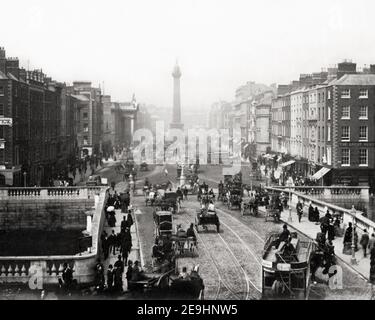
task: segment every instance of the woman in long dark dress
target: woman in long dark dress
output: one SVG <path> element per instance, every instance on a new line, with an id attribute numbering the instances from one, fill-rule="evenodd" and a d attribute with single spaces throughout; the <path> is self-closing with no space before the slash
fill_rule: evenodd
<path id="1" fill-rule="evenodd" d="M 315 207 L 314 212 L 314 220 L 312 221 L 317 222 L 319 222 L 320 218 L 320 214 L 318 209 L 319 208 Z"/>

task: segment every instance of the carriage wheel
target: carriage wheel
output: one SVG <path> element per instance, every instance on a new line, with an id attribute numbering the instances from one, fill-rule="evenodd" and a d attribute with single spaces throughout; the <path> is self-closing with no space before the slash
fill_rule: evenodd
<path id="1" fill-rule="evenodd" d="M 218 224 L 216 225 L 217 229 L 217 233 L 220 233 L 220 225 Z"/>

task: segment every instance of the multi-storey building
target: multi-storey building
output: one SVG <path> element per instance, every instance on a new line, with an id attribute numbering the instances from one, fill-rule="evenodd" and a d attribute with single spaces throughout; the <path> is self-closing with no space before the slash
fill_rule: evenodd
<path id="1" fill-rule="evenodd" d="M 341 183 L 369 185 L 374 189 L 375 171 L 375 130 L 374 126 L 375 118 L 375 66 L 371 66 L 371 70 L 372 74 L 345 74 L 329 83 L 327 90 L 328 99 L 329 103 L 327 109 L 327 125 L 329 125 L 329 137 L 327 142 L 332 150 L 332 169 L 331 182 L 335 184 Z"/>
<path id="2" fill-rule="evenodd" d="M 375 121 L 375 64 L 362 73 L 357 73 L 355 64 L 347 61 L 339 64 L 337 68 L 332 68 L 327 72 L 317 73 L 307 77 L 301 77 L 304 81 L 300 83 L 301 87 L 293 91 L 286 86 L 279 86 L 281 94 L 272 101 L 271 114 L 271 147 L 274 152 L 290 154 L 295 157 L 296 163 L 303 162 L 308 164 L 304 173 L 326 184 L 338 184 L 369 185 L 373 191 L 375 180 L 375 129 L 372 125 Z M 296 166 L 293 171 L 298 171 Z M 336 73 L 335 78 L 332 73 Z"/>
<path id="3" fill-rule="evenodd" d="M 292 92 L 291 95 L 291 125 L 290 131 L 291 147 L 290 152 L 292 156 L 302 155 L 302 113 L 303 95 L 304 89 L 300 89 Z"/>
<path id="4" fill-rule="evenodd" d="M 78 100 L 78 110 L 77 133 L 78 148 L 82 157 L 88 155 L 99 154 L 102 148 L 101 144 L 102 140 L 103 120 L 103 106 L 102 102 L 101 89 L 99 88 L 92 87 L 91 82 L 73 82 L 72 86 L 67 87 L 68 93 Z"/>
<path id="5" fill-rule="evenodd" d="M 274 96 L 274 92 L 270 91 L 272 92 L 267 92 L 256 98 L 255 109 L 256 137 L 255 135 L 256 149 L 256 158 L 263 154 L 268 152 L 271 146 L 271 111 L 272 99 Z"/>
<path id="6" fill-rule="evenodd" d="M 2 47 L 0 53 L 0 151 L 0 184 L 17 186 L 24 185 L 47 185 L 54 174 L 65 168 L 74 148 L 73 128 L 74 124 L 73 104 L 64 100 L 64 86 L 53 81 L 40 70 L 27 71 L 19 67 L 19 61 L 15 58 L 6 58 L 5 51 Z"/>
<path id="7" fill-rule="evenodd" d="M 272 101 L 271 112 L 271 149 L 275 152 L 280 153 L 284 150 L 282 150 L 283 144 L 283 137 L 284 133 L 282 124 L 283 114 L 282 110 L 283 104 L 283 96 L 279 96 Z"/>

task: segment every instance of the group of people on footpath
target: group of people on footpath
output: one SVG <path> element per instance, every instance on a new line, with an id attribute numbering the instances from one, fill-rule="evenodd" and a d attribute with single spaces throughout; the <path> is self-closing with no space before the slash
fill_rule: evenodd
<path id="1" fill-rule="evenodd" d="M 133 209 L 130 203 L 130 195 L 128 190 L 118 195 L 113 182 L 107 192 L 108 197 L 106 207 L 106 220 L 109 227 L 115 228 L 116 224 L 115 209 L 121 209 L 122 217 L 120 228 L 120 232 L 116 233 L 114 229 L 109 234 L 104 230 L 101 235 L 101 247 L 104 259 L 102 262 L 99 258 L 95 267 L 95 287 L 98 292 L 119 293 L 123 293 L 123 277 L 124 273 L 127 280 L 127 288 L 131 291 L 131 285 L 129 282 L 133 281 L 142 273 L 138 261 L 133 261 L 128 259 L 132 248 L 132 243 L 131 228 L 134 222 L 132 214 Z M 118 259 L 113 263 L 109 264 L 106 271 L 103 263 L 116 254 Z"/>
<path id="2" fill-rule="evenodd" d="M 327 209 L 325 215 L 321 217 L 318 207 L 313 207 L 312 203 L 310 202 L 308 210 L 308 220 L 320 226 L 320 232 L 317 233 L 316 241 L 322 250 L 327 253 L 327 257 L 328 262 L 327 265 L 331 265 L 330 261 L 331 257 L 334 257 L 334 249 L 333 240 L 337 237 L 343 237 L 343 254 L 351 255 L 354 246 L 355 253 L 361 249 L 363 254 L 362 258 L 367 258 L 370 253 L 370 281 L 375 282 L 375 233 L 370 234 L 366 228 L 362 230 L 360 238 L 358 234 L 357 227 L 350 221 L 345 231 L 342 227 L 343 221 L 341 215 L 334 212 L 332 214 L 329 209 Z M 296 207 L 299 222 L 301 222 L 303 214 L 303 205 L 299 200 Z"/>

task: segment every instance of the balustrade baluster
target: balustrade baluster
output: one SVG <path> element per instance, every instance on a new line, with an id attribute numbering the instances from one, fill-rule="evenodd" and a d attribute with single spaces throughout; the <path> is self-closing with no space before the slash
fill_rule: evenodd
<path id="1" fill-rule="evenodd" d="M 21 270 L 21 275 L 22 277 L 26 276 L 26 269 L 24 264 L 23 263 Z"/>
<path id="2" fill-rule="evenodd" d="M 50 273 L 52 276 L 52 273 L 58 274 L 58 270 L 56 268 L 55 263 L 52 263 L 52 268 L 50 269 Z"/>
<path id="3" fill-rule="evenodd" d="M 1 277 L 6 277 L 6 270 L 4 265 L 2 265 L 1 270 L 0 278 Z"/>
<path id="4" fill-rule="evenodd" d="M 62 273 L 64 268 L 63 269 L 63 265 L 61 262 L 59 265 L 58 272 L 59 274 Z"/>
<path id="5" fill-rule="evenodd" d="M 19 268 L 17 263 L 14 270 L 14 276 L 19 276 Z"/>

